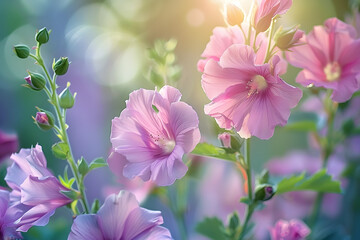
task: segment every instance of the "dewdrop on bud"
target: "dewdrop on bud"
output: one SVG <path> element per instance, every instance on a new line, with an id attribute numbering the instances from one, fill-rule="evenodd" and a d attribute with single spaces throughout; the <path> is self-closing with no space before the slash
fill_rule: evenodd
<path id="1" fill-rule="evenodd" d="M 38 43 L 43 44 L 47 43 L 49 40 L 49 33 L 47 29 L 45 28 L 40 29 L 37 33 L 36 32 L 35 38 Z"/>
<path id="2" fill-rule="evenodd" d="M 29 74 L 28 76 L 24 78 L 28 84 L 29 85 L 24 85 L 36 91 L 40 91 L 41 90 L 45 87 L 46 81 L 43 75 L 36 73 L 30 72 L 29 70 Z"/>
<path id="3" fill-rule="evenodd" d="M 269 200 L 274 196 L 275 192 L 273 186 L 268 184 L 263 184 L 258 186 L 257 186 L 255 190 L 255 200 L 258 201 L 265 201 Z"/>
<path id="4" fill-rule="evenodd" d="M 69 88 L 70 84 L 68 82 L 68 86 L 60 93 L 59 98 L 59 103 L 61 108 L 66 109 L 72 108 L 74 104 L 75 96 L 76 98 L 76 92 L 74 95 L 70 92 Z"/>
<path id="5" fill-rule="evenodd" d="M 45 130 L 49 130 L 53 128 L 54 124 L 54 116 L 50 112 L 39 109 L 38 108 L 39 112 L 36 113 L 36 117 L 34 118 L 35 122 L 38 126 L 40 129 Z"/>
<path id="6" fill-rule="evenodd" d="M 21 44 L 17 45 L 14 46 L 14 51 L 17 56 L 18 57 L 22 59 L 23 59 L 27 58 L 30 54 L 30 50 L 28 46 Z"/>
<path id="7" fill-rule="evenodd" d="M 67 73 L 69 65 L 69 62 L 67 57 L 62 57 L 56 61 L 53 65 L 53 69 L 57 76 L 58 75 L 63 75 Z"/>
<path id="8" fill-rule="evenodd" d="M 244 14 L 240 7 L 237 6 L 233 3 L 229 3 L 225 5 L 225 17 L 226 21 L 230 26 L 241 25 L 244 19 Z"/>

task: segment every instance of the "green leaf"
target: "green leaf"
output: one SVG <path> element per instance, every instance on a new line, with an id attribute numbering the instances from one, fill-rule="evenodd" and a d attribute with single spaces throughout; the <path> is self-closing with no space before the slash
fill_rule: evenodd
<path id="1" fill-rule="evenodd" d="M 306 178 L 305 172 L 299 175 L 290 176 L 292 177 L 282 179 L 277 185 L 276 194 L 282 194 L 287 192 L 298 191 L 311 191 L 320 192 L 327 193 L 325 192 L 332 193 L 341 193 L 340 182 L 333 180 L 331 176 L 326 173 L 326 169 L 322 169 L 313 175 Z"/>
<path id="2" fill-rule="evenodd" d="M 54 155 L 54 156 L 60 159 L 67 159 L 69 155 L 70 151 L 70 150 L 67 144 L 63 142 L 57 142 L 59 143 L 55 143 L 52 147 L 52 151 Z"/>
<path id="3" fill-rule="evenodd" d="M 98 158 L 94 160 L 89 164 L 89 171 L 93 170 L 94 169 L 103 167 L 107 166 L 107 164 L 103 158 Z"/>
<path id="4" fill-rule="evenodd" d="M 98 199 L 95 199 L 92 205 L 91 209 L 91 213 L 96 214 L 98 211 L 100 207 L 100 203 Z"/>
<path id="5" fill-rule="evenodd" d="M 240 202 L 245 204 L 248 205 L 252 204 L 252 202 L 248 197 L 244 197 L 240 199 Z"/>
<path id="6" fill-rule="evenodd" d="M 80 195 L 78 192 L 71 190 L 69 191 L 60 191 L 61 193 L 70 199 L 75 200 L 79 199 Z"/>
<path id="7" fill-rule="evenodd" d="M 315 113 L 314 113 L 294 112 L 290 117 L 288 121 L 288 123 L 285 127 L 285 129 L 297 131 L 306 131 L 313 132 L 317 131 L 318 117 Z"/>
<path id="8" fill-rule="evenodd" d="M 165 47 L 166 51 L 170 52 L 175 50 L 175 49 L 177 45 L 177 40 L 172 38 L 173 39 L 168 40 L 165 44 Z"/>
<path id="9" fill-rule="evenodd" d="M 78 170 L 81 175 L 84 176 L 89 172 L 89 168 L 87 163 L 83 157 L 82 156 L 78 163 Z"/>
<path id="10" fill-rule="evenodd" d="M 238 158 L 237 153 L 227 153 L 225 149 L 218 147 L 208 143 L 199 143 L 192 152 L 192 154 L 196 155 L 212 157 L 235 162 Z"/>
<path id="11" fill-rule="evenodd" d="M 155 85 L 160 88 L 163 87 L 165 83 L 163 77 L 159 74 L 153 69 L 151 69 L 150 72 L 149 80 Z"/>
<path id="12" fill-rule="evenodd" d="M 225 234 L 225 228 L 221 220 L 215 217 L 211 217 L 213 218 L 206 218 L 196 226 L 196 231 L 201 234 L 211 239 L 216 240 L 222 240 L 227 239 L 227 236 Z"/>
<path id="13" fill-rule="evenodd" d="M 152 105 L 153 110 L 157 113 L 159 112 L 158 108 L 154 105 Z"/>

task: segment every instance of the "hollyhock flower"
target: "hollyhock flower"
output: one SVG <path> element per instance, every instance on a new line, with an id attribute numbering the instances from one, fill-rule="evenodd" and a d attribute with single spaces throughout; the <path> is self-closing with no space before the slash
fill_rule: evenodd
<path id="1" fill-rule="evenodd" d="M 127 190 L 132 192 L 138 200 L 140 202 L 144 201 L 148 195 L 155 186 L 155 184 L 151 181 L 143 182 L 140 177 L 136 177 L 132 179 L 127 178 L 123 176 L 123 170 L 127 162 L 126 158 L 122 155 L 112 150 L 107 160 L 110 169 L 117 177 L 117 182 L 119 186 L 115 187 L 111 190 L 109 189 L 107 196 L 113 193 L 117 193 L 121 190 Z"/>
<path id="2" fill-rule="evenodd" d="M 257 56 L 251 47 L 240 44 L 234 44 L 227 49 L 221 57 L 219 62 L 210 59 L 206 65 L 202 77 L 202 86 L 207 96 L 212 101 L 205 108 L 205 113 L 215 118 L 220 127 L 227 129 L 235 128 L 243 138 L 247 138 L 255 136 L 261 139 L 269 139 L 273 134 L 275 126 L 279 125 L 284 126 L 290 114 L 290 109 L 296 106 L 302 96 L 301 90 L 289 85 L 282 80 L 279 76 L 281 66 L 279 64 L 280 59 L 277 55 L 272 58 L 270 63 L 259 65 L 255 64 Z"/>
<path id="3" fill-rule="evenodd" d="M 170 233 L 167 229 L 160 226 L 163 222 L 163 219 L 160 211 L 151 211 L 140 207 L 135 197 L 132 193 L 125 191 L 121 191 L 118 195 L 113 194 L 106 198 L 105 202 L 99 210 L 97 214 L 90 214 L 77 216 L 71 228 L 71 232 L 67 240 L 116 240 L 120 239 L 125 240 L 133 240 L 172 239 Z"/>
<path id="4" fill-rule="evenodd" d="M 306 238 L 310 233 L 311 232 L 307 225 L 301 221 L 296 219 L 293 219 L 289 221 L 279 220 L 276 224 L 270 231 L 272 240 L 302 240 Z"/>
<path id="5" fill-rule="evenodd" d="M 17 136 L 15 135 L 10 135 L 3 133 L 5 132 L 0 131 L 0 161 L 11 154 L 16 151 L 18 147 L 18 143 Z"/>
<path id="6" fill-rule="evenodd" d="M 257 32 L 263 32 L 267 30 L 270 26 L 273 17 L 277 15 L 285 14 L 292 4 L 292 0 L 257 0 L 257 3 L 254 17 L 253 24 Z"/>
<path id="7" fill-rule="evenodd" d="M 360 39 L 355 40 L 356 32 L 353 27 L 335 18 L 332 18 L 325 21 L 324 26 L 315 26 L 312 32 L 305 36 L 301 39 L 302 45 L 292 48 L 292 52 L 287 52 L 287 58 L 292 65 L 301 68 L 305 68 L 297 76 L 296 81 L 305 86 L 312 84 L 317 87 L 322 87 L 333 90 L 331 98 L 337 102 L 344 102 L 350 99 L 353 93 L 359 89 L 360 69 L 360 60 L 358 57 L 360 53 Z"/>
<path id="8" fill-rule="evenodd" d="M 180 101 L 181 93 L 175 88 L 168 86 L 164 86 L 159 92 L 151 90 L 140 89 L 131 93 L 125 109 L 121 112 L 120 117 L 113 118 L 111 133 L 111 140 L 114 150 L 126 157 L 127 163 L 124 168 L 123 173 L 125 177 L 130 178 L 137 176 L 141 177 L 144 181 L 150 180 L 161 186 L 169 185 L 173 184 L 175 180 L 183 177 L 187 171 L 187 167 L 182 160 L 183 155 L 192 151 L 200 139 L 200 132 L 198 128 L 198 118 L 196 113 L 190 106 L 185 103 Z"/>
<path id="9" fill-rule="evenodd" d="M 35 148 L 27 149 L 21 149 L 19 153 L 14 154 L 10 157 L 14 162 L 7 170 L 7 174 L 5 178 L 6 182 L 13 189 L 10 195 L 12 204 L 9 209 L 11 216 L 15 219 L 14 226 L 16 226 L 18 231 L 26 231 L 33 226 L 43 226 L 48 223 L 50 216 L 52 216 L 57 208 L 72 202 L 73 201 L 59 191 L 69 191 L 69 189 L 65 188 L 51 172 L 46 167 L 47 163 L 41 147 L 40 145 L 36 145 Z"/>
<path id="10" fill-rule="evenodd" d="M 205 64 L 211 59 L 212 59 L 218 62 L 223 53 L 233 44 L 245 44 L 245 39 L 243 34 L 239 26 L 232 26 L 227 28 L 221 27 L 217 27 L 213 30 L 213 34 L 210 38 L 210 40 L 201 56 L 202 58 L 206 58 L 198 61 L 198 69 L 200 72 L 204 72 Z M 268 39 L 264 33 L 259 33 L 256 38 L 255 46 L 257 50 L 256 54 L 257 54 L 255 61 L 256 64 L 261 64 L 264 62 L 266 54 L 268 42 Z M 287 67 L 287 62 L 283 60 L 280 53 L 276 54 L 279 56 L 281 60 L 279 64 L 280 68 L 280 75 L 285 74 Z M 253 43 L 256 33 L 252 28 L 250 36 L 250 43 Z M 248 33 L 248 27 L 246 24 L 242 24 L 244 32 Z"/>
<path id="11" fill-rule="evenodd" d="M 22 239 L 21 235 L 20 233 L 15 231 L 15 228 L 8 226 L 10 225 L 12 220 L 8 213 L 8 209 L 10 206 L 10 199 L 9 192 L 5 190 L 1 189 L 0 190 L 0 239 L 8 240 L 13 239 Z"/>

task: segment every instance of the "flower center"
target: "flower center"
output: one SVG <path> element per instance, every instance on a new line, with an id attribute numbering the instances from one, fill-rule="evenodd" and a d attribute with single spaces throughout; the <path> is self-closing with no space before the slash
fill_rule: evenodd
<path id="1" fill-rule="evenodd" d="M 328 63 L 324 69 L 324 73 L 325 73 L 327 81 L 333 82 L 331 81 L 337 81 L 341 75 L 341 68 L 338 62 L 331 62 L 333 63 Z"/>
<path id="2" fill-rule="evenodd" d="M 151 134 L 150 135 L 150 136 L 153 140 L 155 144 L 159 146 L 162 150 L 164 154 L 168 154 L 172 152 L 175 147 L 176 143 L 174 140 L 167 139 L 163 137 L 158 136 L 160 135 L 155 136 Z"/>
<path id="3" fill-rule="evenodd" d="M 258 94 L 261 91 L 266 89 L 268 85 L 264 77 L 260 75 L 257 75 L 251 79 L 247 84 L 248 93 L 248 97 L 249 97 L 254 94 Z"/>

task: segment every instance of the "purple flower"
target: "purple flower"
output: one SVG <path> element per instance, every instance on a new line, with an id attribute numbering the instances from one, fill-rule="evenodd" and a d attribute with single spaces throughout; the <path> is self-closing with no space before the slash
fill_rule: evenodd
<path id="1" fill-rule="evenodd" d="M 15 228 L 11 227 L 9 227 L 9 224 L 11 224 L 11 216 L 10 218 L 8 209 L 10 205 L 10 199 L 9 192 L 0 188 L 0 239 L 8 240 L 13 239 L 17 239 L 22 238 L 20 233 L 15 231 Z"/>
<path id="2" fill-rule="evenodd" d="M 173 184 L 175 180 L 183 177 L 187 171 L 187 167 L 182 160 L 183 155 L 192 151 L 200 139 L 200 132 L 198 128 L 198 118 L 196 113 L 190 105 L 180 101 L 181 93 L 175 88 L 168 86 L 164 86 L 159 92 L 151 90 L 140 89 L 131 93 L 125 109 L 121 112 L 120 117 L 113 118 L 111 133 L 111 140 L 114 150 L 126 157 L 127 163 L 124 168 L 123 173 L 119 173 L 128 178 L 140 177 L 145 181 L 151 180 L 157 184 L 163 186 Z"/>
<path id="3" fill-rule="evenodd" d="M 10 195 L 11 201 L 11 207 L 8 209 L 14 221 L 14 225 L 18 231 L 26 231 L 33 226 L 43 226 L 47 224 L 50 218 L 54 213 L 55 209 L 73 201 L 64 195 L 59 191 L 69 191 L 58 180 L 46 167 L 47 164 L 41 146 L 37 144 L 35 148 L 27 149 L 21 149 L 18 154 L 13 154 L 11 158 L 14 162 L 7 170 L 7 174 L 5 178 L 6 182 L 13 189 Z"/>
<path id="4" fill-rule="evenodd" d="M 15 135 L 10 135 L 6 134 L 1 131 L 0 132 L 0 161 L 4 159 L 4 158 L 8 156 L 12 153 L 16 151 L 18 147 L 18 143 L 17 136 Z"/>
<path id="5" fill-rule="evenodd" d="M 310 234 L 310 230 L 307 226 L 306 224 L 301 221 L 296 219 L 293 219 L 289 221 L 280 220 L 276 223 L 275 227 L 270 230 L 272 240 L 300 240 L 304 239 Z"/>
<path id="6" fill-rule="evenodd" d="M 132 193 L 125 191 L 120 191 L 118 195 L 113 194 L 106 198 L 105 202 L 99 210 L 97 214 L 80 215 L 74 220 L 68 240 L 119 240 L 155 240 L 172 239 L 169 231 L 165 228 L 158 226 L 164 222 L 160 211 L 152 211 L 139 207 L 139 204 L 135 197 Z"/>

